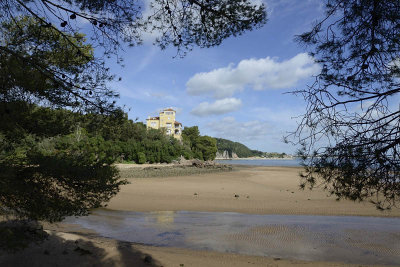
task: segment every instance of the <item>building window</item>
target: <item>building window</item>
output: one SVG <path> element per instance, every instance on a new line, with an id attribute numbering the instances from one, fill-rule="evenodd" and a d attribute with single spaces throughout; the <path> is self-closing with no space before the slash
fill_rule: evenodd
<path id="1" fill-rule="evenodd" d="M 167 131 L 168 136 L 169 135 L 171 134 L 171 130 L 169 128 Z"/>
<path id="2" fill-rule="evenodd" d="M 155 122 L 151 122 L 151 126 L 154 127 L 158 124 Z"/>
<path id="3" fill-rule="evenodd" d="M 173 127 L 172 126 L 171 123 L 166 123 L 166 127 L 169 128 Z"/>

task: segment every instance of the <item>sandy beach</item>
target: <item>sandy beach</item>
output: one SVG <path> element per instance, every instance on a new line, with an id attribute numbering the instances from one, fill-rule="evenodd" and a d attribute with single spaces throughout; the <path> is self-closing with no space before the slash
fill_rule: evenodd
<path id="1" fill-rule="evenodd" d="M 108 209 L 123 211 L 188 211 L 233 212 L 252 214 L 332 215 L 347 215 L 393 217 L 400 217 L 400 209 L 383 212 L 379 211 L 370 203 L 360 203 L 348 201 L 336 201 L 334 197 L 328 197 L 326 192 L 319 189 L 299 191 L 299 176 L 300 168 L 288 167 L 256 167 L 242 166 L 235 167 L 233 171 L 174 177 L 139 178 L 129 179 L 130 184 L 123 186 L 119 194 L 113 198 L 109 204 Z M 303 266 L 366 266 L 358 264 L 354 265 L 337 262 L 322 262 L 294 260 L 282 258 L 275 258 L 168 247 L 157 247 L 131 243 L 100 237 L 95 232 L 80 228 L 79 226 L 61 223 L 53 225 L 45 225 L 45 229 L 50 236 L 48 240 L 39 245 L 32 245 L 26 250 L 11 255 L 0 251 L 0 266 L 180 266 Z M 137 166 L 123 166 L 128 168 Z"/>
<path id="2" fill-rule="evenodd" d="M 317 188 L 311 191 L 299 189 L 299 173 L 302 168 L 290 167 L 256 167 L 242 166 L 235 167 L 233 171 L 199 175 L 159 178 L 128 179 L 130 184 L 123 186 L 117 196 L 112 199 L 108 206 L 108 209 L 134 211 L 177 211 L 181 210 L 192 211 L 205 211 L 234 212 L 254 214 L 286 214 L 309 215 L 346 215 L 369 216 L 400 216 L 400 209 L 382 212 L 376 209 L 372 204 L 367 202 L 361 203 L 343 200 L 337 202 L 334 196 L 328 196 L 328 193 Z"/>

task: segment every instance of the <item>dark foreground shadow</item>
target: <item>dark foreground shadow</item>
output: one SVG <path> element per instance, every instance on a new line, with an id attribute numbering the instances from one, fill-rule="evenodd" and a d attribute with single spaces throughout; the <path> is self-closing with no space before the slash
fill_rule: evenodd
<path id="1" fill-rule="evenodd" d="M 31 239 L 25 240 L 21 239 L 21 234 L 15 237 L 20 240 L 11 240 L 10 233 L 4 226 L 2 221 L 0 228 L 9 233 L 7 241 L 0 236 L 1 241 L 0 254 L 0 266 L 4 267 L 25 266 L 43 267 L 44 266 L 118 266 L 141 266 L 145 267 L 152 266 L 161 266 L 161 264 L 155 260 L 149 255 L 144 254 L 140 251 L 134 248 L 135 245 L 128 242 L 119 241 L 103 238 L 93 235 L 88 234 L 86 235 L 70 233 L 65 233 L 53 231 L 45 231 L 39 228 L 34 229 L 36 232 Z M 10 244 L 12 249 L 7 248 L 6 242 L 15 242 Z M 32 232 L 28 232 L 28 237 L 32 236 Z"/>

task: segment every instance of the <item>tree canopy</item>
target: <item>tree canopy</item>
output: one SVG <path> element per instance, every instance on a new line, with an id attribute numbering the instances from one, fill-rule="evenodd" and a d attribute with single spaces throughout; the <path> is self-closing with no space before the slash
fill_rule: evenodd
<path id="1" fill-rule="evenodd" d="M 2 34 L 9 42 L 0 42 L 0 52 L 2 57 L 13 58 L 35 70 L 40 75 L 47 78 L 53 91 L 40 96 L 51 103 L 67 106 L 77 109 L 101 112 L 112 112 L 115 107 L 114 98 L 119 95 L 107 86 L 107 81 L 115 79 L 105 64 L 106 58 L 115 57 L 118 63 L 123 64 L 121 49 L 124 43 L 133 46 L 141 44 L 144 33 L 155 32 L 160 36 L 154 42 L 162 48 L 172 45 L 177 48 L 178 55 L 183 55 L 195 46 L 206 47 L 218 45 L 226 38 L 238 35 L 263 25 L 266 21 L 266 14 L 264 5 L 253 5 L 250 0 L 219 1 L 203 0 L 157 0 L 151 1 L 111 0 L 64 0 L 60 1 L 40 0 L 2 0 L 0 4 L 1 11 L 0 24 L 3 28 Z M 38 60 L 42 54 L 47 55 L 54 48 L 53 54 L 59 55 L 58 60 L 63 64 L 54 65 L 54 61 L 43 61 Z M 31 23 L 36 25 L 36 30 L 20 27 L 20 18 L 28 16 Z M 66 68 L 76 63 L 69 60 L 83 60 L 86 65 L 78 71 Z M 7 34 L 8 29 L 20 43 L 12 43 Z M 90 33 L 86 39 L 79 33 L 83 30 Z M 88 47 L 95 48 L 88 54 Z M 67 52 L 62 56 L 59 52 Z M 54 97 L 60 93 L 62 97 Z M 6 88 L 11 88 L 10 83 Z M 42 43 L 47 38 L 46 42 Z"/>
<path id="2" fill-rule="evenodd" d="M 185 127 L 182 132 L 182 137 L 184 144 L 191 148 L 192 157 L 202 160 L 214 160 L 216 156 L 217 148 L 217 142 L 214 138 L 207 136 L 201 136 L 199 131 L 198 126 L 194 126 L 190 127 Z"/>
<path id="3" fill-rule="evenodd" d="M 327 0 L 325 5 L 326 17 L 316 23 L 314 27 L 309 31 L 297 36 L 297 40 L 309 49 L 311 54 L 322 67 L 314 82 L 305 89 L 294 92 L 303 96 L 307 104 L 307 110 L 297 130 L 293 135 L 303 147 L 300 154 L 304 156 L 306 168 L 304 173 L 302 187 L 321 185 L 339 198 L 346 198 L 359 201 L 367 199 L 375 203 L 379 209 L 395 206 L 400 197 L 400 112 L 398 103 L 400 88 L 399 78 L 400 72 L 400 2 L 395 0 L 355 0 L 351 1 Z"/>

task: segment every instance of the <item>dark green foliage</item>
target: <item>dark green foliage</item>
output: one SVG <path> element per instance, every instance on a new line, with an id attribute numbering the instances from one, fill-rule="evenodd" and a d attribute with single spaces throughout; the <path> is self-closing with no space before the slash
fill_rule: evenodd
<path id="1" fill-rule="evenodd" d="M 321 72 L 307 89 L 295 92 L 303 96 L 307 104 L 307 110 L 297 130 L 293 135 L 302 147 L 300 155 L 304 157 L 306 168 L 304 173 L 302 187 L 313 187 L 321 182 L 328 191 L 339 199 L 344 198 L 360 201 L 369 199 L 380 209 L 396 206 L 400 200 L 400 112 L 398 102 L 400 87 L 399 77 L 400 73 L 400 0 L 359 0 L 355 1 L 327 0 L 325 6 L 326 18 L 316 23 L 312 30 L 297 37 L 298 41 L 310 49 L 310 53 L 322 67 Z"/>
<path id="2" fill-rule="evenodd" d="M 56 28 L 43 28 L 37 18 L 31 17 L 17 17 L 17 19 L 0 23 L 0 36 L 1 40 L 0 51 L 0 101 L 15 102 L 20 101 L 50 104 L 54 107 L 67 107 L 90 111 L 111 111 L 115 108 L 112 99 L 117 95 L 103 85 L 104 81 L 113 77 L 98 65 L 93 54 L 93 49 L 91 45 L 87 44 L 85 36 L 78 33 L 70 34 L 60 33 Z M 105 97 L 111 99 L 106 101 Z"/>
<path id="3" fill-rule="evenodd" d="M 275 158 L 284 158 L 286 155 L 286 153 L 270 152 L 264 152 L 256 150 L 252 150 L 243 144 L 225 139 L 219 138 L 215 138 L 217 142 L 217 144 L 218 152 L 222 154 L 224 151 L 228 151 L 229 157 L 232 157 L 232 153 L 236 153 L 236 155 L 240 158 L 256 157 Z"/>
<path id="4" fill-rule="evenodd" d="M 20 217 L 40 220 L 57 221 L 68 215 L 82 215 L 87 214 L 89 208 L 99 207 L 115 195 L 123 181 L 118 180 L 117 170 L 111 165 L 116 161 L 133 161 L 140 164 L 147 162 L 152 163 L 164 162 L 168 163 L 182 155 L 192 158 L 192 153 L 189 147 L 183 146 L 179 140 L 164 134 L 162 130 L 149 129 L 142 123 L 135 123 L 127 118 L 126 114 L 116 112 L 112 115 L 90 114 L 81 114 L 63 109 L 51 109 L 21 102 L 11 102 L 0 105 L 0 109 L 9 109 L 13 111 L 1 115 L 4 124 L 0 124 L 0 164 L 2 171 L 0 175 L 0 210 L 4 213 L 12 213 Z M 204 151 L 210 151 L 204 146 Z"/>
<path id="5" fill-rule="evenodd" d="M 1 153 L 0 164 L 2 171 L 0 175 L 0 213 L 11 214 L 21 218 L 27 218 L 35 220 L 46 220 L 52 222 L 62 220 L 65 216 L 74 215 L 86 215 L 89 209 L 99 207 L 117 193 L 120 185 L 125 183 L 119 180 L 116 168 L 111 165 L 116 159 L 111 149 L 112 144 L 99 136 L 90 137 L 79 127 L 74 133 L 64 136 L 48 137 L 40 137 L 28 134 L 23 139 L 13 140 L 0 134 L 0 149 Z"/>
<path id="6" fill-rule="evenodd" d="M 142 152 L 138 152 L 137 155 L 138 158 L 137 163 L 140 164 L 144 164 L 146 161 L 146 155 Z"/>
<path id="7" fill-rule="evenodd" d="M 182 132 L 183 143 L 190 147 L 193 157 L 202 160 L 214 160 L 216 155 L 217 150 L 216 141 L 214 138 L 207 136 L 201 136 L 197 126 L 190 127 L 185 127 Z"/>
<path id="8" fill-rule="evenodd" d="M 182 135 L 183 141 L 187 143 L 192 150 L 196 147 L 197 141 L 200 135 L 200 130 L 199 132 L 198 126 L 193 126 L 191 127 L 185 127 L 182 131 Z"/>
<path id="9" fill-rule="evenodd" d="M 264 157 L 269 158 L 283 158 L 287 157 L 287 154 L 286 153 L 270 152 L 265 152 L 263 155 Z"/>
<path id="10" fill-rule="evenodd" d="M 197 139 L 196 150 L 200 152 L 201 152 L 202 158 L 204 160 L 214 160 L 216 155 L 217 150 L 216 141 L 214 138 L 207 136 L 202 136 Z"/>
<path id="11" fill-rule="evenodd" d="M 116 168 L 112 166 L 116 155 L 112 143 L 96 133 L 88 134 L 86 130 L 80 126 L 78 113 L 59 108 L 66 106 L 74 108 L 90 101 L 85 107 L 89 110 L 96 110 L 101 106 L 113 106 L 102 102 L 101 98 L 109 94 L 105 91 L 100 90 L 96 92 L 96 96 L 84 100 L 78 95 L 88 93 L 81 88 L 71 86 L 62 76 L 73 76 L 76 82 L 83 82 L 89 78 L 85 75 L 85 71 L 91 71 L 91 64 L 94 59 L 90 45 L 85 45 L 83 35 L 61 36 L 59 32 L 52 28 L 42 28 L 36 19 L 28 17 L 22 17 L 0 25 L 1 39 L 0 55 L 0 188 L 0 214 L 13 215 L 18 218 L 34 220 L 59 221 L 70 215 L 86 215 L 91 208 L 101 207 L 117 192 L 124 181 L 119 180 Z M 108 76 L 99 76 L 91 85 L 95 86 Z M 44 108 L 34 104 L 35 102 L 52 106 L 52 108 Z M 80 46 L 80 53 L 76 53 L 75 46 Z M 52 71 L 45 70 L 49 67 Z"/>
<path id="12" fill-rule="evenodd" d="M 223 151 L 228 151 L 229 156 L 232 157 L 232 152 L 236 153 L 239 158 L 244 158 L 258 156 L 262 156 L 264 152 L 249 149 L 248 147 L 238 142 L 234 142 L 229 140 L 220 138 L 216 138 L 218 150 L 221 153 L 225 152 Z"/>

